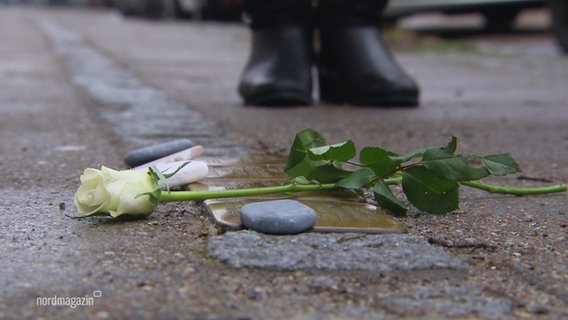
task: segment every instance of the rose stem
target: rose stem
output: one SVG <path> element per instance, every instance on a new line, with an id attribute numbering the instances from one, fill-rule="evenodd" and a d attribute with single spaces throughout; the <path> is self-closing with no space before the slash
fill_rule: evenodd
<path id="1" fill-rule="evenodd" d="M 170 202 L 181 201 L 202 200 L 220 198 L 240 197 L 291 192 L 326 190 L 340 188 L 333 184 L 311 184 L 305 185 L 289 184 L 279 186 L 255 188 L 226 190 L 190 191 L 184 191 L 162 192 L 160 198 L 160 202 Z M 544 187 L 520 188 L 499 186 L 473 181 L 460 182 L 460 184 L 483 190 L 491 193 L 495 193 L 517 195 L 530 195 L 556 193 L 567 191 L 567 186 L 562 184 Z M 402 181 L 402 177 L 385 179 L 384 182 L 388 184 L 397 184 Z"/>
<path id="2" fill-rule="evenodd" d="M 193 200 L 202 200 L 218 198 L 222 198 L 239 197 L 261 195 L 278 193 L 293 192 L 328 190 L 337 188 L 336 184 L 311 184 L 305 185 L 290 184 L 278 186 L 242 189 L 222 190 L 196 191 L 182 191 L 162 192 L 160 198 L 160 202 L 190 201 Z"/>
<path id="3" fill-rule="evenodd" d="M 562 184 L 550 186 L 542 187 L 521 188 L 511 187 L 497 186 L 483 183 L 475 181 L 468 181 L 466 182 L 461 182 L 461 184 L 483 190 L 492 193 L 509 194 L 521 196 L 524 195 L 528 195 L 545 194 L 562 192 L 567 191 L 567 186 Z"/>
<path id="4" fill-rule="evenodd" d="M 483 183 L 476 181 L 464 181 L 459 184 L 483 190 L 492 193 L 508 194 L 521 196 L 526 195 L 546 194 L 553 193 L 564 192 L 568 189 L 566 185 L 562 184 L 555 185 L 543 187 L 531 187 L 527 188 L 499 186 Z M 387 184 L 397 184 L 402 182 L 402 177 L 392 178 L 386 179 L 383 181 Z"/>

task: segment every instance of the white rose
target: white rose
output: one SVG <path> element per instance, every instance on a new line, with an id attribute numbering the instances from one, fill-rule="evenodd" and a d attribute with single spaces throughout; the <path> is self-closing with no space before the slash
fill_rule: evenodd
<path id="1" fill-rule="evenodd" d="M 156 182 L 149 174 L 132 170 L 118 171 L 102 166 L 100 170 L 88 167 L 80 177 L 81 183 L 75 195 L 74 202 L 80 215 L 78 217 L 109 214 L 114 218 L 124 215 L 135 216 L 146 216 L 152 213 L 157 204 L 157 200 L 160 192 Z"/>

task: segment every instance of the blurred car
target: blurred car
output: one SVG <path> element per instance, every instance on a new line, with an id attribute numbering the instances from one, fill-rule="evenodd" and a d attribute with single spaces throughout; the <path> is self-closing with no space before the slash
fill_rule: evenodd
<path id="1" fill-rule="evenodd" d="M 418 13 L 427 12 L 440 12 L 448 14 L 459 13 L 480 13 L 485 17 L 486 29 L 494 31 L 507 30 L 512 26 L 518 14 L 524 9 L 544 7 L 548 6 L 552 20 L 552 28 L 556 36 L 559 45 L 564 53 L 568 53 L 568 0 L 391 0 L 386 11 L 386 17 L 389 19 L 394 19 Z"/>
<path id="2" fill-rule="evenodd" d="M 183 18 L 190 18 L 204 20 L 240 21 L 242 9 L 243 0 L 116 0 L 116 6 L 123 15 L 130 16 L 140 16 L 157 19 L 166 17 Z"/>
<path id="3" fill-rule="evenodd" d="M 390 0 L 385 14 L 388 19 L 395 20 L 401 17 L 424 12 L 440 12 L 448 14 L 461 13 L 481 13 L 485 18 L 487 30 L 505 30 L 510 29 L 521 10 L 549 6 L 553 23 L 553 28 L 559 44 L 563 51 L 568 53 L 568 0 Z M 117 8 L 125 15 L 138 15 L 153 18 L 173 17 L 180 18 L 191 18 L 207 20 L 240 21 L 244 0 L 115 0 Z"/>
<path id="4" fill-rule="evenodd" d="M 195 11 L 199 7 L 201 0 L 115 0 L 115 5 L 120 12 L 126 16 L 140 16 L 148 18 L 157 19 L 167 17 L 174 17 L 178 18 L 185 17 L 187 13 L 190 17 L 190 13 Z"/>
<path id="5" fill-rule="evenodd" d="M 387 8 L 386 17 L 393 19 L 413 14 L 425 12 L 440 12 L 449 14 L 460 13 L 480 13 L 485 17 L 487 30 L 504 30 L 510 28 L 514 22 L 517 16 L 523 9 L 542 7 L 546 5 L 546 0 L 391 0 Z"/>

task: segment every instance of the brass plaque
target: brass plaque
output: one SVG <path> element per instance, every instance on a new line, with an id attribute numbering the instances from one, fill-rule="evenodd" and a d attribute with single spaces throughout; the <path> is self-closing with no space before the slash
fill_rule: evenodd
<path id="1" fill-rule="evenodd" d="M 405 227 L 382 210 L 365 202 L 365 199 L 350 191 L 341 189 L 306 192 L 273 194 L 250 197 L 215 199 L 208 200 L 204 202 L 208 211 L 217 223 L 231 229 L 238 229 L 242 228 L 239 211 L 241 207 L 248 203 L 284 199 L 292 199 L 300 202 L 310 207 L 316 212 L 317 222 L 311 231 L 322 232 L 351 232 L 374 233 L 406 233 Z M 190 185 L 190 190 L 212 190 L 239 189 L 280 185 L 289 178 L 283 171 L 286 159 L 272 155 L 263 156 L 256 154 L 248 157 L 235 159 L 214 159 L 210 164 L 210 173 L 207 179 Z"/>

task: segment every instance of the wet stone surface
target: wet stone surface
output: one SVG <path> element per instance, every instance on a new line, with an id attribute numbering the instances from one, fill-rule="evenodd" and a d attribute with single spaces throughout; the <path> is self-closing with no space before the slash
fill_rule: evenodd
<path id="1" fill-rule="evenodd" d="M 241 208 L 240 213 L 241 221 L 246 228 L 260 232 L 270 234 L 294 234 L 303 232 L 311 228 L 316 222 L 317 216 L 313 209 L 297 201 L 285 199 L 285 200 L 266 201 L 247 204 Z"/>
<path id="2" fill-rule="evenodd" d="M 526 174 L 566 182 L 566 137 L 561 134 L 566 122 L 566 64 L 558 58 L 522 56 L 517 51 L 548 46 L 545 42 L 521 36 L 513 50 L 494 53 L 494 48 L 451 52 L 405 52 L 398 56 L 424 86 L 423 107 L 412 110 L 359 109 L 328 105 L 294 109 L 240 108 L 235 88 L 248 48 L 245 30 L 218 25 L 130 21 L 101 10 L 86 14 L 81 10 L 69 10 L 54 17 L 58 10 L 50 7 L 49 17 L 59 28 L 46 33 L 40 12 L 9 18 L 8 7 L 0 10 L 2 31 L 1 72 L 9 80 L 0 90 L 4 106 L 2 119 L 4 192 L 1 238 L 7 242 L 0 251 L 5 263 L 0 281 L 0 318 L 15 319 L 139 318 L 144 319 L 170 318 L 217 319 L 566 319 L 566 196 L 521 197 L 483 196 L 470 190 L 463 193 L 463 207 L 455 214 L 440 216 L 413 214 L 401 219 L 413 235 L 420 236 L 468 264 L 468 268 L 375 272 L 398 261 L 382 261 L 371 270 L 305 270 L 278 272 L 261 267 L 237 268 L 204 255 L 206 245 L 216 241 L 216 252 L 229 246 L 211 225 L 207 217 L 194 215 L 197 207 L 171 204 L 161 206 L 149 220 L 121 223 L 67 219 L 64 214 L 74 214 L 71 200 L 83 167 L 104 163 L 121 164 L 124 151 L 185 136 L 207 148 L 207 156 L 235 156 L 242 148 L 225 139 L 227 135 L 251 147 L 258 143 L 281 151 L 290 144 L 294 133 L 308 126 L 321 129 L 330 142 L 352 139 L 361 146 L 376 145 L 403 152 L 412 148 L 446 142 L 451 134 L 463 138 L 465 152 L 510 152 L 519 157 Z M 37 296 L 82 296 L 101 289 L 103 296 L 94 306 L 74 308 L 37 306 Z M 266 258 L 268 250 L 290 241 L 290 237 L 256 235 L 264 239 L 260 256 Z M 296 236 L 306 241 L 296 249 L 313 253 L 325 250 L 310 240 L 318 234 Z M 338 250 L 355 235 L 335 234 L 340 243 L 323 243 Z M 73 99 L 68 80 L 88 94 Z M 504 36 L 492 36 L 494 47 L 513 43 Z M 247 186 L 239 180 L 228 186 L 227 179 L 221 183 L 228 188 Z M 511 185 L 522 184 L 511 177 Z M 64 37 L 70 30 L 76 37 Z"/>
<path id="3" fill-rule="evenodd" d="M 208 239 L 207 254 L 235 268 L 249 267 L 280 270 L 365 270 L 383 272 L 398 270 L 410 271 L 415 270 L 456 269 L 465 268 L 465 264 L 443 249 L 428 244 L 426 240 L 420 237 L 404 234 L 374 235 L 344 233 L 340 234 L 305 233 L 292 236 L 279 236 L 265 235 L 252 231 L 238 231 Z"/>
<path id="4" fill-rule="evenodd" d="M 38 24 L 51 41 L 57 54 L 63 58 L 72 75 L 73 84 L 85 90 L 94 103 L 105 107 L 101 112 L 102 118 L 114 125 L 113 132 L 123 140 L 126 144 L 140 147 L 155 144 L 163 141 L 163 137 L 190 137 L 194 143 L 208 146 L 207 153 L 213 156 L 230 152 L 235 155 L 248 153 L 248 150 L 223 137 L 224 131 L 214 122 L 204 119 L 200 113 L 189 109 L 186 105 L 169 97 L 165 92 L 145 84 L 128 70 L 117 65 L 103 54 L 92 47 L 78 34 L 49 20 L 40 20 Z"/>

